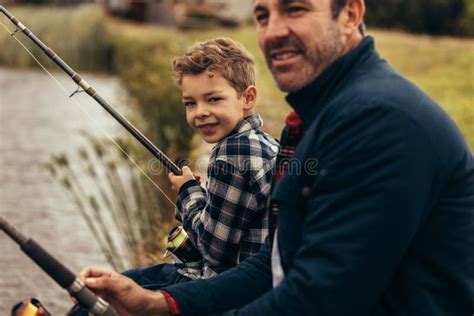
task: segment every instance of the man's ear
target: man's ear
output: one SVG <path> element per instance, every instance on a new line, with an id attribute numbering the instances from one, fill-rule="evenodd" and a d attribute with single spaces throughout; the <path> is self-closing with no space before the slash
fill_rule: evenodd
<path id="1" fill-rule="evenodd" d="M 365 5 L 364 0 L 349 0 L 346 5 L 341 12 L 340 17 L 341 20 L 343 33 L 346 35 L 350 35 L 354 32 L 359 32 L 359 27 L 362 22 L 363 24 L 363 20 L 365 13 Z"/>
<path id="2" fill-rule="evenodd" d="M 255 106 L 257 98 L 257 90 L 255 86 L 254 85 L 250 85 L 252 86 L 247 87 L 245 91 L 243 92 L 244 104 L 244 109 L 246 110 L 250 110 Z"/>

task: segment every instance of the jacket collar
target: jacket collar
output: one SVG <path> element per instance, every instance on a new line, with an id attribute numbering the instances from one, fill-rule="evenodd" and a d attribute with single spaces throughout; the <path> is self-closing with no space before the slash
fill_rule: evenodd
<path id="1" fill-rule="evenodd" d="M 357 47 L 337 60 L 330 66 L 317 78 L 307 86 L 298 91 L 288 94 L 286 100 L 294 109 L 302 120 L 306 130 L 319 113 L 330 98 L 337 94 L 341 84 L 343 84 L 351 71 L 357 66 L 363 63 L 370 57 L 378 57 L 374 47 L 374 41 L 372 37 L 366 36 Z"/>

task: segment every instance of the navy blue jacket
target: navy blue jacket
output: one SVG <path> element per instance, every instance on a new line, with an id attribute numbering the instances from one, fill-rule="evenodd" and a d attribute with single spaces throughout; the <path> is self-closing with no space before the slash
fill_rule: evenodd
<path id="1" fill-rule="evenodd" d="M 375 53 L 373 39 L 367 36 L 358 47 L 337 61 L 314 82 L 300 91 L 288 96 L 287 100 L 303 120 L 306 132 L 296 151 L 296 158 L 303 163 L 301 171 L 285 175 L 273 190 L 272 200 L 279 205 L 278 225 L 279 229 L 278 241 L 285 278 L 277 288 L 271 289 L 270 246 L 268 242 L 258 254 L 246 260 L 240 265 L 210 280 L 193 282 L 174 286 L 166 289 L 177 301 L 183 315 L 205 315 L 222 312 L 226 315 L 317 315 L 325 316 L 410 315 L 472 316 L 474 312 L 474 163 L 472 154 L 460 131 L 444 111 L 425 94 L 398 74 Z"/>

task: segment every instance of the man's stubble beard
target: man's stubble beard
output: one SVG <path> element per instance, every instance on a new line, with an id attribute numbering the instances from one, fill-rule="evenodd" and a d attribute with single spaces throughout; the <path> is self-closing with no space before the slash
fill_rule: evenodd
<path id="1" fill-rule="evenodd" d="M 324 46 L 312 47 L 306 47 L 305 45 L 304 57 L 306 61 L 306 66 L 294 73 L 292 80 L 278 80 L 278 72 L 270 66 L 274 78 L 280 90 L 290 93 L 300 90 L 307 86 L 317 78 L 343 54 L 344 50 L 344 46 L 341 37 L 341 33 L 336 24 L 332 24 L 328 31 L 324 42 Z"/>

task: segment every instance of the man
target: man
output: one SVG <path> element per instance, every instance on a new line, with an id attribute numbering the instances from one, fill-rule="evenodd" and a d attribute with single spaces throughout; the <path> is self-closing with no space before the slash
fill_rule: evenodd
<path id="1" fill-rule="evenodd" d="M 289 93 L 287 100 L 303 121 L 304 134 L 293 157 L 304 165 L 301 173 L 288 171 L 274 187 L 271 197 L 272 204 L 278 211 L 278 231 L 272 246 L 269 241 L 261 251 L 238 266 L 214 278 L 169 287 L 160 292 L 147 292 L 126 279 L 112 272 L 89 269 L 82 271 L 86 284 L 110 301 L 124 315 L 204 315 L 222 313 L 229 315 L 471 315 L 474 311 L 474 166 L 472 154 L 457 127 L 431 99 L 388 66 L 375 52 L 372 38 L 363 36 L 361 29 L 365 8 L 363 0 L 256 0 L 254 13 L 258 24 L 259 43 L 279 88 Z"/>

